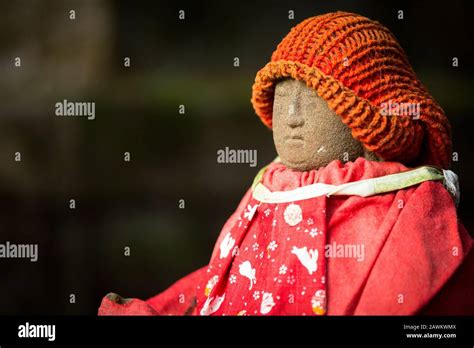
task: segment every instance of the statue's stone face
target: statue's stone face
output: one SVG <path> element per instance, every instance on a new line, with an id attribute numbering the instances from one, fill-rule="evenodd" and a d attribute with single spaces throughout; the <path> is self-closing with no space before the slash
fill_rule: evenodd
<path id="1" fill-rule="evenodd" d="M 286 79 L 276 83 L 273 111 L 273 136 L 277 152 L 283 164 L 290 168 L 301 171 L 316 169 L 325 166 L 332 161 L 338 159 L 345 162 L 354 160 L 359 157 L 364 157 L 376 160 L 374 155 L 365 150 L 361 143 L 352 137 L 350 129 L 342 122 L 341 117 L 332 111 L 328 106 L 326 101 L 317 95 L 316 91 L 306 86 L 304 82 L 291 79 Z"/>

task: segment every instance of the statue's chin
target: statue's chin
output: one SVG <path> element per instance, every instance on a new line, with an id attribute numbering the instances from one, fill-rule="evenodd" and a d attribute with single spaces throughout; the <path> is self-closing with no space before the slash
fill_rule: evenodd
<path id="1" fill-rule="evenodd" d="M 312 170 L 317 169 L 324 166 L 328 163 L 324 163 L 307 160 L 295 161 L 291 161 L 284 158 L 280 157 L 281 162 L 288 168 L 298 171 L 308 171 Z"/>

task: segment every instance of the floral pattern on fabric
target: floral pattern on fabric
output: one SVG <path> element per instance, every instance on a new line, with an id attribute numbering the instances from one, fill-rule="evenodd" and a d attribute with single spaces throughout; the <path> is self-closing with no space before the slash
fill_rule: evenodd
<path id="1" fill-rule="evenodd" d="M 326 261 L 324 255 L 324 249 L 326 242 L 326 197 L 317 197 L 296 202 L 272 204 L 259 202 L 251 198 L 235 224 L 226 233 L 219 246 L 220 252 L 211 260 L 207 272 L 209 276 L 206 287 L 198 295 L 198 306 L 202 315 L 326 315 Z"/>

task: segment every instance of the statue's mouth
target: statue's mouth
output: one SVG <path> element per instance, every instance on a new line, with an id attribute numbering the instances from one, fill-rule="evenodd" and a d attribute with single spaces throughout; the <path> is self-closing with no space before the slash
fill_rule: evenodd
<path id="1" fill-rule="evenodd" d="M 286 135 L 285 140 L 289 141 L 287 140 L 296 140 L 303 141 L 304 139 L 304 137 L 300 135 L 292 135 L 291 136 L 287 136 Z"/>
<path id="2" fill-rule="evenodd" d="M 293 136 L 289 136 L 285 137 L 285 142 L 291 145 L 303 146 L 304 140 L 303 136 L 297 135 L 291 135 Z"/>
<path id="3" fill-rule="evenodd" d="M 287 141 L 289 139 L 301 140 L 304 140 L 304 137 L 300 135 L 292 135 L 290 136 L 286 136 Z"/>

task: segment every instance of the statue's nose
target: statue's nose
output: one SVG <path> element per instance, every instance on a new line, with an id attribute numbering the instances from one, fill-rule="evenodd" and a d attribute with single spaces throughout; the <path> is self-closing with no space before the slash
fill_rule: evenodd
<path id="1" fill-rule="evenodd" d="M 295 104 L 290 104 L 288 110 L 287 120 L 287 124 L 292 128 L 300 127 L 304 125 L 304 119 L 301 114 L 300 110 L 298 110 Z"/>

